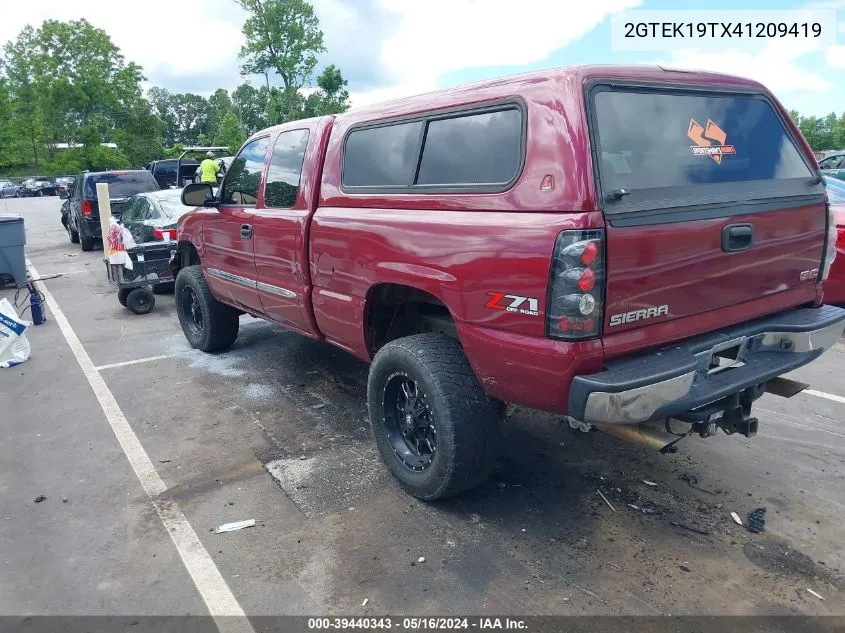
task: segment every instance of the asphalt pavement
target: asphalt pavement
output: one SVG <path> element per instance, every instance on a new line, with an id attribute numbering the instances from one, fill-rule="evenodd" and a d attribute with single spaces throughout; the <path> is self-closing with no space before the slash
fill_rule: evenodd
<path id="1" fill-rule="evenodd" d="M 105 276 L 101 250 L 83 254 L 59 224 L 59 199 L 0 200 L 0 213 L 18 213 L 26 219 L 28 259 L 39 275 L 63 274 L 43 283 L 53 304 L 46 324 L 29 328 L 32 359 L 0 374 L 0 615 L 225 615 L 410 614 L 845 615 L 843 525 L 845 521 L 845 343 L 841 342 L 819 360 L 793 374 L 815 390 L 787 400 L 766 394 L 755 409 L 761 426 L 758 437 L 687 438 L 675 455 L 658 455 L 600 434 L 575 432 L 557 416 L 521 410 L 505 425 L 501 463 L 488 484 L 457 498 L 428 505 L 403 494 L 380 464 L 366 421 L 366 365 L 336 348 L 302 338 L 261 321 L 242 316 L 239 340 L 227 354 L 207 355 L 188 347 L 177 321 L 172 295 L 159 295 L 153 313 L 137 317 L 121 307 Z M 766 532 L 754 535 L 731 520 L 765 506 Z M 216 535 L 216 525 L 255 518 L 256 527 Z"/>

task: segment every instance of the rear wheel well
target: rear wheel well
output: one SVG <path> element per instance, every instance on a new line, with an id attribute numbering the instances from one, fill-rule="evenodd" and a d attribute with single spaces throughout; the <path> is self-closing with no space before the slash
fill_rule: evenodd
<path id="1" fill-rule="evenodd" d="M 403 337 L 427 332 L 444 334 L 458 338 L 454 320 L 445 304 L 432 294 L 413 287 L 400 284 L 380 284 L 371 289 L 365 310 L 365 327 L 367 347 L 371 356 L 387 343 Z"/>

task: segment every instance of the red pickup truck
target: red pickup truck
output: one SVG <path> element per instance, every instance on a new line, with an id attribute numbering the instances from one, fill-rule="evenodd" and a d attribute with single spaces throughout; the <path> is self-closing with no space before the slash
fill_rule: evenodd
<path id="1" fill-rule="evenodd" d="M 845 310 L 823 304 L 823 283 L 834 257 L 835 225 L 813 154 L 781 105 L 762 85 L 741 78 L 652 67 L 576 67 L 494 80 L 332 116 L 292 122 L 254 134 L 240 150 L 217 193 L 204 184 L 185 187 L 182 202 L 199 208 L 181 217 L 173 259 L 179 320 L 191 345 L 208 352 L 222 351 L 236 341 L 239 314 L 249 313 L 339 347 L 371 363 L 367 399 L 373 434 L 385 463 L 409 493 L 430 500 L 463 491 L 484 480 L 496 461 L 500 413 L 519 405 L 562 414 L 603 431 L 666 451 L 689 432 L 755 434 L 751 403 L 767 391 L 788 397 L 807 386 L 779 376 L 815 359 L 838 340 L 845 324 Z"/>

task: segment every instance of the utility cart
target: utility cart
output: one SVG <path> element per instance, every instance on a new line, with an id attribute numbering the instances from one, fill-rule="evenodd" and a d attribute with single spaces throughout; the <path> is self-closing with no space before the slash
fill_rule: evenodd
<path id="1" fill-rule="evenodd" d="M 106 259 L 107 274 L 109 281 L 118 287 L 118 301 L 135 314 L 146 314 L 152 311 L 155 305 L 155 294 L 161 294 L 172 291 L 174 280 L 169 264 L 170 252 L 176 242 L 148 242 L 125 249 L 132 266 L 131 270 L 123 264 L 113 264 Z"/>

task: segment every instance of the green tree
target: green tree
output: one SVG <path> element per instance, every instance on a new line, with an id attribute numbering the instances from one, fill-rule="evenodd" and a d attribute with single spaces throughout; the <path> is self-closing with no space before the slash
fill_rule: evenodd
<path id="1" fill-rule="evenodd" d="M 257 89 L 248 83 L 244 83 L 236 88 L 232 93 L 231 98 L 233 107 L 247 134 L 251 134 L 268 126 L 267 109 L 270 90 L 265 85 Z"/>
<path id="2" fill-rule="evenodd" d="M 78 154 L 98 164 L 119 159 L 114 156 L 106 158 L 100 143 L 114 141 L 115 130 L 131 119 L 134 123 L 134 132 L 141 140 L 152 141 L 148 134 L 155 134 L 154 118 L 143 100 L 140 87 L 143 77 L 140 66 L 132 62 L 127 63 L 106 32 L 83 20 L 65 22 L 47 20 L 37 29 L 27 25 L 16 39 L 3 46 L 3 67 L 7 80 L 14 130 L 22 141 L 23 150 L 18 159 L 21 165 L 31 165 L 38 173 L 45 161 L 52 161 L 62 150 L 57 149 L 58 143 L 83 144 L 84 150 Z M 124 154 L 121 162 L 129 160 Z"/>
<path id="3" fill-rule="evenodd" d="M 347 89 L 348 82 L 342 76 L 340 69 L 333 65 L 328 65 L 317 78 L 316 82 L 319 88 L 317 94 L 319 99 L 315 114 L 320 115 L 336 114 L 344 112 L 349 109 L 349 93 Z"/>
<path id="4" fill-rule="evenodd" d="M 40 71 L 34 53 L 36 46 L 37 32 L 30 26 L 26 26 L 16 40 L 7 42 L 3 49 L 4 57 L 3 69 L 6 75 L 12 116 L 9 121 L 20 143 L 22 152 L 16 162 L 20 165 L 33 165 L 36 174 L 40 174 L 40 167 L 46 153 L 47 131 L 45 127 L 45 118 L 43 110 L 44 100 L 37 84 Z"/>
<path id="5" fill-rule="evenodd" d="M 219 88 L 208 98 L 208 122 L 207 135 L 214 137 L 218 134 L 224 117 L 233 110 L 232 102 L 227 90 Z"/>
<path id="6" fill-rule="evenodd" d="M 322 32 L 319 27 L 319 22 L 312 5 L 305 0 L 235 0 L 249 15 L 242 28 L 246 41 L 240 52 L 243 75 L 266 74 L 274 70 L 282 80 L 284 106 L 279 114 L 285 119 L 292 116 L 298 91 L 307 84 L 317 64 L 317 56 L 325 51 Z"/>
<path id="7" fill-rule="evenodd" d="M 246 139 L 246 135 L 242 125 L 236 113 L 232 110 L 225 114 L 222 119 L 216 136 L 214 138 L 214 144 L 220 146 L 228 146 L 231 154 L 236 153 Z"/>

